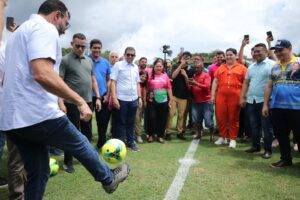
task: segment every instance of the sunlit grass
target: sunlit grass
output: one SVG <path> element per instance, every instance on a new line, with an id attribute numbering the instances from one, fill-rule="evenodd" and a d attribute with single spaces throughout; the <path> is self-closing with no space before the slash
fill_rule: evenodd
<path id="1" fill-rule="evenodd" d="M 208 136 L 204 136 L 193 158 L 198 162 L 191 167 L 184 186 L 182 189 L 179 199 L 184 200 L 194 200 L 205 199 L 217 200 L 221 199 L 240 200 L 264 199 L 277 200 L 297 200 L 300 196 L 300 175 L 299 154 L 293 153 L 295 165 L 287 169 L 274 169 L 269 166 L 272 162 L 278 161 L 279 157 L 278 149 L 275 150 L 274 155 L 271 159 L 267 160 L 262 159 L 258 153 L 254 154 L 248 154 L 243 151 L 249 147 L 249 144 L 238 144 L 236 150 L 230 149 L 226 146 L 216 146 L 208 141 Z M 127 161 L 131 167 L 131 172 L 129 178 L 119 186 L 116 192 L 110 195 L 105 193 L 100 183 L 94 181 L 92 177 L 83 167 L 79 162 L 75 162 L 75 174 L 69 174 L 60 170 L 57 176 L 51 177 L 48 183 L 44 199 L 47 200 L 59 199 L 68 200 L 89 200 L 108 199 L 121 200 L 125 199 L 132 200 L 158 200 L 163 199 L 168 189 L 171 184 L 179 166 L 178 160 L 184 156 L 190 144 L 191 139 L 188 133 L 188 141 L 182 141 L 176 140 L 173 134 L 173 140 L 164 144 L 156 143 L 146 143 L 138 145 L 141 151 L 136 154 L 128 150 Z M 6 168 L 4 163 L 6 160 L 6 156 L 4 156 L 0 171 L 0 176 L 6 176 Z M 7 188 L 0 188 L 0 199 L 7 199 Z M 62 167 L 63 157 L 56 157 Z"/>

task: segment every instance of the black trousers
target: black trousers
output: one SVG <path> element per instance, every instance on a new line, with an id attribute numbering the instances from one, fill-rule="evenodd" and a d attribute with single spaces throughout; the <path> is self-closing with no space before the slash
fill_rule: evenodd
<path id="1" fill-rule="evenodd" d="M 97 147 L 100 148 L 104 145 L 107 139 L 106 136 L 107 128 L 108 126 L 111 113 L 111 112 L 109 109 L 108 101 L 107 103 L 103 103 L 103 97 L 101 100 L 101 110 L 98 112 L 95 107 L 95 104 L 97 99 L 94 96 L 93 98 L 93 105 L 95 112 L 96 120 L 97 124 L 98 136 Z"/>
<path id="2" fill-rule="evenodd" d="M 158 137 L 164 137 L 166 126 L 168 114 L 168 102 L 162 103 L 147 102 L 147 121 L 148 119 L 147 134 L 148 132 L 149 136 L 153 136 L 155 134 L 157 134 Z"/>
<path id="3" fill-rule="evenodd" d="M 290 137 L 290 132 L 292 129 L 294 136 L 296 142 L 297 142 L 299 148 L 300 146 L 300 125 L 299 121 L 300 117 L 300 110 L 284 109 L 280 109 L 276 108 L 271 110 L 271 120 L 273 127 L 274 133 L 275 135 L 278 140 L 280 149 L 281 156 L 281 160 L 283 160 L 287 162 L 292 163 L 290 140 L 289 135 Z"/>
<path id="4" fill-rule="evenodd" d="M 76 128 L 82 132 L 87 138 L 90 142 L 92 139 L 92 119 L 86 122 L 82 120 L 80 120 L 80 113 L 76 105 L 71 103 L 66 103 L 65 101 L 65 105 L 67 110 L 67 116 L 68 118 Z M 64 156 L 64 163 L 67 164 L 71 164 L 73 159 L 72 155 L 65 153 Z M 92 110 L 92 102 L 88 102 L 90 103 L 87 103 Z"/>
<path id="5" fill-rule="evenodd" d="M 238 136 L 239 138 L 243 138 L 245 136 L 251 137 L 251 130 L 249 118 L 249 114 L 247 112 L 247 105 L 245 108 L 241 108 L 239 118 L 239 127 Z"/>

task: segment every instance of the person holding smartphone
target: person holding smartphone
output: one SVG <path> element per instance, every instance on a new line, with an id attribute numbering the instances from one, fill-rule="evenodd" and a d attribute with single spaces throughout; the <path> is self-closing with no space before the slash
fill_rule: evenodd
<path id="1" fill-rule="evenodd" d="M 193 97 L 192 102 L 192 118 L 193 126 L 195 134 L 193 135 L 193 139 L 201 139 L 203 126 L 202 125 L 203 119 L 204 121 L 205 127 L 209 128 L 210 134 L 210 141 L 214 141 L 214 135 L 213 130 L 214 126 L 213 115 L 213 109 L 212 105 L 210 101 L 211 95 L 210 89 L 211 85 L 211 79 L 209 75 L 202 70 L 204 70 L 204 66 L 203 62 L 194 62 L 194 70 L 195 74 L 194 74 L 193 78 L 189 79 L 190 88 Z"/>
<path id="2" fill-rule="evenodd" d="M 172 88 L 173 96 L 171 100 L 171 108 L 170 108 L 167 122 L 166 131 L 166 140 L 171 140 L 171 135 L 173 118 L 176 112 L 177 109 L 178 111 L 177 126 L 177 138 L 181 140 L 186 140 L 186 139 L 183 134 L 184 132 L 184 116 L 186 108 L 188 95 L 189 95 L 188 87 L 189 83 L 188 82 L 188 66 L 191 60 L 192 56 L 191 52 L 185 51 L 180 58 L 180 62 L 172 67 Z"/>
<path id="3" fill-rule="evenodd" d="M 271 50 L 271 42 L 274 40 L 273 35 L 271 31 L 269 31 L 268 30 L 267 35 L 266 41 L 268 46 L 267 46 L 268 48 L 269 58 L 275 61 L 276 61 L 278 60 L 273 50 Z"/>
<path id="4" fill-rule="evenodd" d="M 247 67 L 254 63 L 255 61 L 254 53 L 253 50 L 255 49 L 251 48 L 251 51 L 252 61 L 246 60 L 244 57 L 244 50 L 245 46 L 249 44 L 250 42 L 249 35 L 244 35 L 244 37 L 242 41 L 240 49 L 238 53 L 238 62 L 246 66 Z"/>

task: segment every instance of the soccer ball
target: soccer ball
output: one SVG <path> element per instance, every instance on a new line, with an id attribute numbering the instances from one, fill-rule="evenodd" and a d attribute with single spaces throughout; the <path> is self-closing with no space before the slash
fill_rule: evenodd
<path id="1" fill-rule="evenodd" d="M 50 172 L 50 176 L 56 175 L 58 173 L 59 167 L 58 163 L 57 163 L 56 159 L 52 158 L 49 159 Z"/>
<path id="2" fill-rule="evenodd" d="M 125 159 L 127 151 L 124 142 L 118 139 L 110 139 L 103 145 L 102 150 L 102 157 L 104 161 L 110 164 L 118 164 L 122 163 Z"/>

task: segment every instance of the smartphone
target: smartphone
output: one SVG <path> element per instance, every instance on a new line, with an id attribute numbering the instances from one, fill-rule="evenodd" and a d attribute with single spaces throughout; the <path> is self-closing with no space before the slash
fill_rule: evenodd
<path id="1" fill-rule="evenodd" d="M 270 38 L 270 41 L 273 41 L 274 39 L 271 31 L 267 31 L 266 33 L 268 38 Z"/>
<path id="2" fill-rule="evenodd" d="M 244 40 L 249 40 L 249 35 L 244 35 Z"/>
<path id="3" fill-rule="evenodd" d="M 8 29 L 12 26 L 13 26 L 14 21 L 14 17 L 7 17 L 6 20 L 6 28 Z"/>

